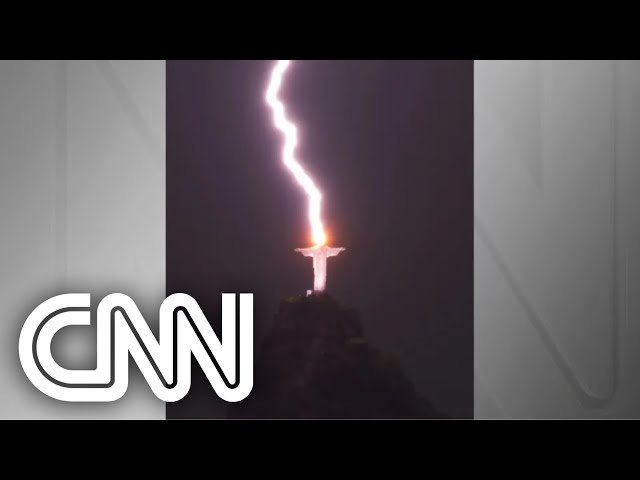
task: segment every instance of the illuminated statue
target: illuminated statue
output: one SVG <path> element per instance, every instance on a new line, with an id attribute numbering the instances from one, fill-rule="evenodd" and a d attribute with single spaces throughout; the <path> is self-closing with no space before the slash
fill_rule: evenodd
<path id="1" fill-rule="evenodd" d="M 327 258 L 330 257 L 336 256 L 346 248 L 339 247 L 334 248 L 324 245 L 307 248 L 299 248 L 294 250 L 301 253 L 305 256 L 313 258 L 314 280 L 313 292 L 324 292 L 326 285 L 326 268 Z"/>

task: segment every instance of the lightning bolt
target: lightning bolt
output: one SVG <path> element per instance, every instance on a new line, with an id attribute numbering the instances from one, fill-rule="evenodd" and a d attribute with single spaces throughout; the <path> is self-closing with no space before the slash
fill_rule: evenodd
<path id="1" fill-rule="evenodd" d="M 283 161 L 297 182 L 304 190 L 308 198 L 308 217 L 311 227 L 312 239 L 316 246 L 323 246 L 326 242 L 326 236 L 321 218 L 321 206 L 322 194 L 313 181 L 296 158 L 295 151 L 298 142 L 296 125 L 287 119 L 283 102 L 278 97 L 284 75 L 290 64 L 290 60 L 278 60 L 273 68 L 265 98 L 267 103 L 272 110 L 274 125 L 284 135 L 284 144 L 282 152 Z"/>

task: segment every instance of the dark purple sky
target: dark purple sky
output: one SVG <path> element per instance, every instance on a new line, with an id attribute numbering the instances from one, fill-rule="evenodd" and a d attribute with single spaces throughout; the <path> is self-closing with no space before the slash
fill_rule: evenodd
<path id="1" fill-rule="evenodd" d="M 473 415 L 473 61 L 297 61 L 288 69 L 281 95 L 286 102 L 289 117 L 299 125 L 299 157 L 324 194 L 323 217 L 334 246 L 345 246 L 347 251 L 328 261 L 328 290 L 336 298 L 357 308 L 371 343 L 397 354 L 419 390 L 442 411 L 461 418 Z M 309 229 L 306 217 L 306 198 L 281 162 L 282 137 L 274 128 L 264 96 L 272 61 L 167 61 L 167 293 L 181 291 L 194 295 L 217 326 L 221 292 L 254 292 L 257 334 L 268 326 L 281 298 L 302 293 L 312 286 L 312 262 L 292 250 L 309 245 Z M 183 402 L 168 406 L 168 416 L 215 416 L 219 403 L 203 375 Z"/>

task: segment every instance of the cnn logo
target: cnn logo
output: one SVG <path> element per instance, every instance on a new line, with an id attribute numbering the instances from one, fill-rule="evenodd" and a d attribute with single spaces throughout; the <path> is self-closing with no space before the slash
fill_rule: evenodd
<path id="1" fill-rule="evenodd" d="M 237 402 L 246 398 L 253 388 L 253 295 L 224 293 L 222 297 L 222 341 L 217 337 L 197 302 L 187 294 L 175 294 L 166 298 L 160 307 L 159 318 L 159 338 L 156 339 L 133 300 L 124 294 L 110 294 L 101 301 L 97 309 L 97 357 L 96 368 L 92 370 L 65 369 L 52 357 L 51 344 L 54 336 L 62 327 L 91 325 L 90 293 L 58 295 L 40 304 L 28 317 L 22 329 L 19 340 L 19 357 L 26 376 L 43 393 L 58 400 L 70 402 L 109 402 L 121 399 L 128 387 L 129 354 L 137 365 L 155 395 L 164 402 L 174 402 L 183 398 L 191 387 L 191 355 L 196 359 L 217 395 L 226 402 Z"/>

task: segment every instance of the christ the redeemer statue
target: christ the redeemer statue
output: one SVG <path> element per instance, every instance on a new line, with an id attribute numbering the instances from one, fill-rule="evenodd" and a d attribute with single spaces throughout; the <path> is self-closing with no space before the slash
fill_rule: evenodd
<path id="1" fill-rule="evenodd" d="M 339 247 L 334 248 L 324 245 L 307 248 L 299 248 L 294 250 L 301 253 L 305 256 L 313 258 L 314 280 L 314 286 L 313 291 L 318 293 L 324 291 L 326 286 L 326 268 L 327 258 L 330 257 L 336 256 L 346 248 Z"/>

